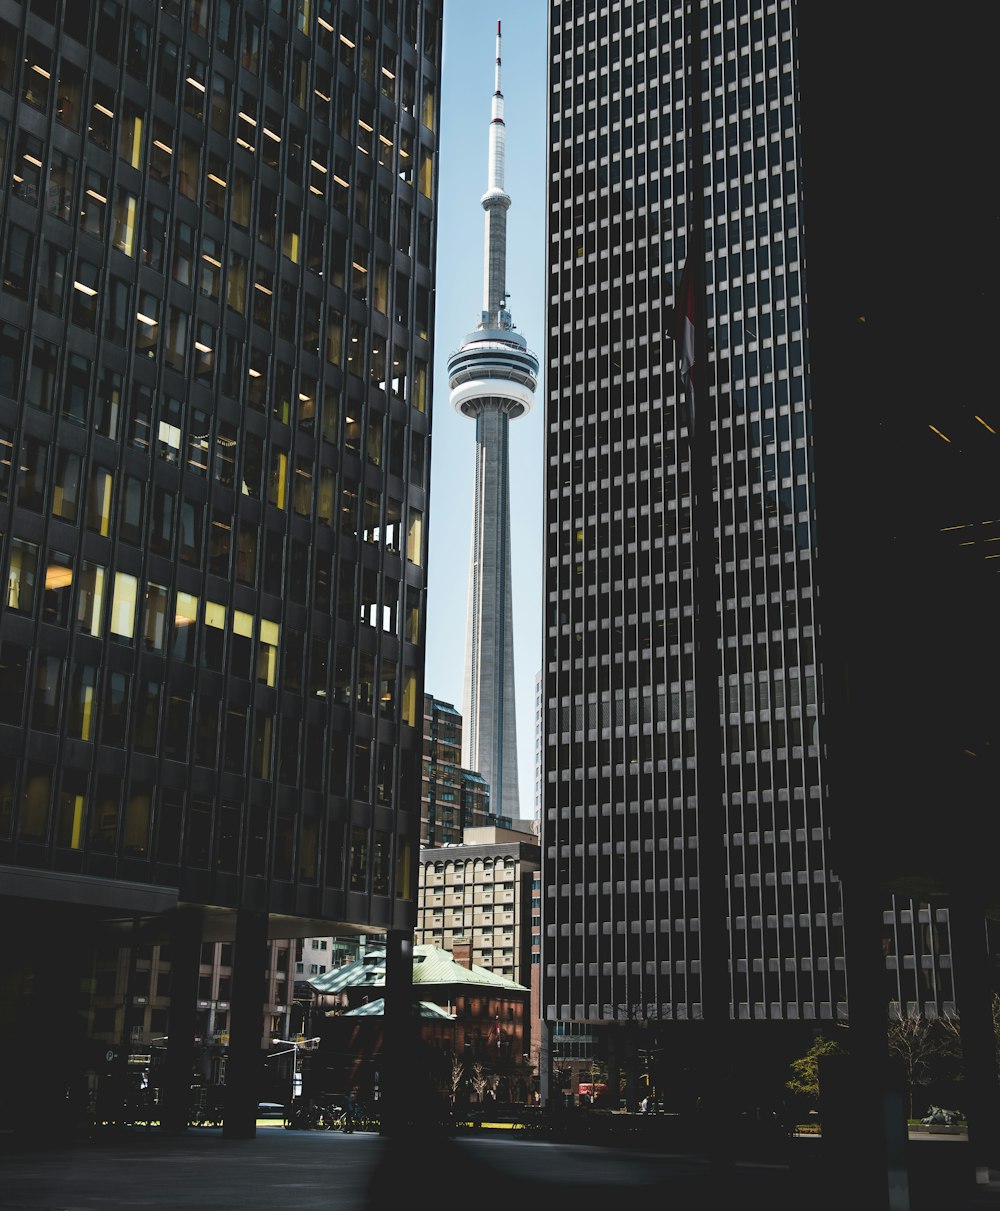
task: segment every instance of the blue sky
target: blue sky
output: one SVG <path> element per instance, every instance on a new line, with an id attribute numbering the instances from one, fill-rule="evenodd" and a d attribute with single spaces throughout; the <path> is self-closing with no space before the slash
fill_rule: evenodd
<path id="1" fill-rule="evenodd" d="M 445 0 L 439 175 L 439 198 L 425 691 L 461 709 L 473 488 L 475 424 L 450 409 L 446 360 L 478 322 L 481 308 L 484 216 L 479 200 L 487 187 L 487 158 L 497 20 L 502 21 L 502 89 L 505 100 L 506 142 L 506 189 L 509 194 L 507 286 L 514 323 L 542 362 L 544 350 L 545 182 L 545 135 L 547 52 L 547 3 L 543 0 Z M 544 374 L 540 376 L 533 413 L 510 424 L 512 555 L 516 702 L 521 816 L 532 816 L 534 772 L 534 680 L 541 663 L 543 547 Z"/>

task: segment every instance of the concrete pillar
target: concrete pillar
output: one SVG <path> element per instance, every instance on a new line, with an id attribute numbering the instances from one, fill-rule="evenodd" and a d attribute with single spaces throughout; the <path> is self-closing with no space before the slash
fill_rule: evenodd
<path id="1" fill-rule="evenodd" d="M 237 1139 L 254 1138 L 256 1133 L 256 1113 L 262 1080 L 263 992 L 268 949 L 268 917 L 266 912 L 239 908 L 237 915 L 233 969 L 233 994 L 231 1000 L 230 1039 L 223 1131 L 224 1137 Z"/>
<path id="2" fill-rule="evenodd" d="M 860 1203 L 874 1211 L 909 1211 L 909 1176 L 906 1163 L 907 1131 L 901 1076 L 888 1055 L 888 990 L 882 942 L 883 894 L 873 881 L 855 877 L 844 882 L 845 947 L 848 968 L 849 1022 L 848 1054 L 820 1065 L 820 1110 L 822 1118 L 825 1174 L 831 1190 L 842 1195 L 845 1202 Z M 836 1038 L 837 1028 L 832 1026 L 824 1035 Z"/>
<path id="3" fill-rule="evenodd" d="M 1 1016 L 6 1042 L 1 1083 L 7 1103 L 0 1115 L 0 1123 L 22 1141 L 67 1142 L 86 1119 L 86 1090 L 82 1076 L 89 1060 L 81 983 L 92 973 L 94 921 L 82 915 L 40 908 L 34 921 L 25 921 L 22 909 L 4 914 L 0 960 L 4 994 Z M 57 936 L 62 944 L 57 960 L 51 957 L 51 940 Z"/>
<path id="4" fill-rule="evenodd" d="M 983 906 L 970 896 L 958 893 L 948 901 L 956 998 L 960 1025 L 965 1076 L 965 1103 L 962 1107 L 969 1125 L 969 1145 L 977 1183 L 990 1180 L 990 1170 L 1000 1169 L 1000 1105 L 990 977 L 988 944 Z"/>
<path id="5" fill-rule="evenodd" d="M 184 1131 L 188 1126 L 191 1098 L 190 1089 L 194 1065 L 198 983 L 203 925 L 203 909 L 191 907 L 176 910 L 170 923 L 170 1003 L 168 1023 L 166 1056 L 161 1075 L 161 1130 L 175 1134 Z"/>
<path id="6" fill-rule="evenodd" d="M 413 933 L 406 930 L 391 930 L 387 932 L 386 951 L 386 971 L 383 1051 L 380 1072 L 380 1111 L 381 1131 L 383 1135 L 399 1135 L 406 1131 L 412 1118 L 412 1109 L 419 1101 L 414 1085 L 415 1071 L 412 1062 L 417 1041 L 412 1002 Z"/>
<path id="7" fill-rule="evenodd" d="M 538 1066 L 539 1086 L 539 1103 L 543 1108 L 549 1105 L 552 1094 L 552 1065 L 551 1026 L 549 1022 L 543 1019 L 537 1023 L 539 1032 Z"/>
<path id="8" fill-rule="evenodd" d="M 623 1051 L 621 1035 L 618 1027 L 612 1025 L 607 1028 L 607 1082 L 609 1103 L 610 1109 L 618 1110 L 620 1101 L 620 1086 L 621 1066 L 623 1058 Z"/>

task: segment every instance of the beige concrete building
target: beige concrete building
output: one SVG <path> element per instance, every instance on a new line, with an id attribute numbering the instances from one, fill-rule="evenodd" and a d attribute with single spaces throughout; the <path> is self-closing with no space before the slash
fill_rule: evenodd
<path id="1" fill-rule="evenodd" d="M 462 844 L 421 849 L 418 888 L 418 906 L 415 943 L 433 943 L 449 951 L 466 938 L 471 944 L 471 962 L 530 987 L 531 967 L 531 880 L 541 861 L 537 837 L 531 833 L 496 827 L 465 828 Z"/>

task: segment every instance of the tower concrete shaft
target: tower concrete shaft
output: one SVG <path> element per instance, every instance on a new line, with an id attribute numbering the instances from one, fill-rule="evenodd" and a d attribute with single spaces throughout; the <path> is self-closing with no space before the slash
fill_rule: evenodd
<path id="1" fill-rule="evenodd" d="M 463 765 L 480 773 L 491 785 L 491 810 L 515 817 L 519 816 L 519 802 L 514 685 L 508 434 L 509 419 L 506 411 L 497 407 L 484 407 L 476 417 L 476 469 L 463 696 Z"/>
<path id="2" fill-rule="evenodd" d="M 463 765 L 478 772 L 490 785 L 492 811 L 516 818 L 520 815 L 518 779 L 513 644 L 508 423 L 531 410 L 539 366 L 522 335 L 515 332 L 506 303 L 506 217 L 511 201 L 504 189 L 505 131 L 500 81 L 501 35 L 498 22 L 495 77 L 489 140 L 488 188 L 482 199 L 485 217 L 483 310 L 480 323 L 448 361 L 451 402 L 456 411 L 476 420 L 476 465 L 463 696 Z"/>

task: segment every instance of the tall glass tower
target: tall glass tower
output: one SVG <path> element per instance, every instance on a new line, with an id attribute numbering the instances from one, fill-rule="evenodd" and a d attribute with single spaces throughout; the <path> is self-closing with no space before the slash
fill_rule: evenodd
<path id="1" fill-rule="evenodd" d="M 0 877 L 1 932 L 0 963 L 27 990 L 44 949 L 37 939 L 58 932 L 88 982 L 96 929 L 125 919 L 151 941 L 171 938 L 169 1052 L 186 1112 L 191 1061 L 173 1049 L 194 1036 L 199 943 L 235 939 L 237 979 L 231 997 L 230 1091 L 240 1071 L 252 1073 L 278 1007 L 260 1004 L 267 939 L 361 931 L 405 934 L 415 920 L 421 730 L 441 29 L 440 0 L 405 3 L 62 2 L 4 4 L 0 21 Z M 11 1086 L 43 1104 L 62 1105 L 68 1063 L 55 1053 L 20 1064 Z M 10 1021 L 36 1021 L 57 999 L 42 991 L 3 1005 Z M 48 1038 L 74 1038 L 76 1006 L 66 1002 L 69 1023 L 41 1026 Z M 116 1028 L 92 1013 L 86 1038 L 106 1045 Z M 141 1038 L 146 1027 L 131 1002 L 123 1012 L 126 1034 Z M 256 1090 L 243 1098 L 253 1128 Z"/>
<path id="2" fill-rule="evenodd" d="M 519 816 L 513 652 L 513 622 L 511 584 L 508 422 L 531 411 L 539 364 L 521 335 L 515 331 L 506 303 L 506 213 L 512 201 L 504 188 L 505 132 L 501 86 L 501 30 L 497 24 L 495 83 L 490 127 L 488 188 L 482 199 L 485 216 L 483 308 L 480 323 L 448 361 L 452 406 L 476 422 L 476 465 L 463 704 L 463 765 L 476 770 L 490 783 L 493 811 L 512 817 Z"/>

